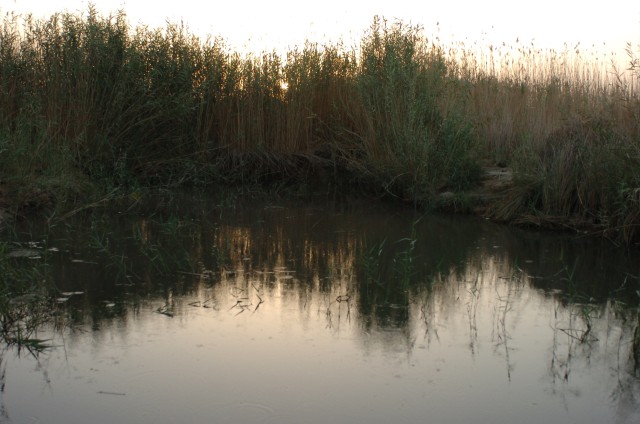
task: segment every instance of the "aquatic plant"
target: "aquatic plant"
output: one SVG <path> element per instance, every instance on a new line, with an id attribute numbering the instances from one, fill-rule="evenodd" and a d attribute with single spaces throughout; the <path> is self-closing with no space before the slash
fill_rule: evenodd
<path id="1" fill-rule="evenodd" d="M 38 331 L 42 326 L 60 323 L 60 317 L 57 313 L 55 297 L 55 290 L 46 284 L 46 267 L 42 263 L 32 262 L 42 260 L 40 255 L 45 255 L 41 246 L 34 244 L 27 248 L 10 249 L 7 243 L 1 242 L 0 247 L 0 341 L 9 347 L 15 346 L 19 352 L 24 350 L 34 355 L 50 347 L 49 341 L 38 338 Z"/>
<path id="2" fill-rule="evenodd" d="M 359 257 L 359 264 L 364 274 L 363 281 L 368 284 L 373 283 L 380 286 L 382 283 L 383 272 L 382 268 L 383 264 L 383 253 L 385 249 L 386 239 L 384 239 L 380 242 L 366 247 L 364 253 L 361 253 Z"/>

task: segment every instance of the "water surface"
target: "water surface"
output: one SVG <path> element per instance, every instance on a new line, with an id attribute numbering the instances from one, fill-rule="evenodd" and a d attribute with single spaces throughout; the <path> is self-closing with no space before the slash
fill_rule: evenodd
<path id="1" fill-rule="evenodd" d="M 640 354 L 638 327 L 640 254 L 602 241 L 591 241 L 573 234 L 549 234 L 516 230 L 469 217 L 416 214 L 406 208 L 355 200 L 293 202 L 221 200 L 214 197 L 173 195 L 132 210 L 95 212 L 66 221 L 45 232 L 33 228 L 21 231 L 22 246 L 42 252 L 38 258 L 13 258 L 46 264 L 46 278 L 58 288 L 60 324 L 40 329 L 37 337 L 50 339 L 55 347 L 36 354 L 7 347 L 2 353 L 2 414 L 6 423 L 163 423 L 186 422 L 245 423 L 554 423 L 640 423 L 640 383 L 635 357 Z"/>

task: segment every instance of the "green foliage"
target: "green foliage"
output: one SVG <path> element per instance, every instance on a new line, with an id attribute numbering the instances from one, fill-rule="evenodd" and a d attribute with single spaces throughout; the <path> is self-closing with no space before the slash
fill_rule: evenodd
<path id="1" fill-rule="evenodd" d="M 459 190 L 466 188 L 478 180 L 479 168 L 472 152 L 473 136 L 471 126 L 454 110 L 444 115 L 440 102 L 452 78 L 447 67 L 442 50 L 437 46 L 428 44 L 417 27 L 406 27 L 399 23 L 390 26 L 376 18 L 369 32 L 362 42 L 360 71 L 357 77 L 357 87 L 365 111 L 362 122 L 369 131 L 366 135 L 364 149 L 371 167 L 388 178 L 414 198 L 424 197 L 446 189 Z"/>
<path id="2" fill-rule="evenodd" d="M 459 115 L 443 114 L 438 105 L 449 76 L 440 50 L 426 46 L 419 29 L 398 24 L 388 28 L 377 19 L 363 40 L 360 55 L 337 46 L 306 45 L 291 50 L 284 59 L 274 53 L 246 57 L 229 51 L 220 39 L 199 40 L 180 26 L 169 24 L 165 29 L 131 28 L 123 12 L 101 17 L 91 5 L 85 14 L 56 14 L 47 20 L 7 17 L 0 35 L 0 86 L 0 107 L 6 111 L 0 119 L 0 138 L 5 155 L 2 179 L 29 181 L 32 187 L 53 176 L 62 181 L 57 190 L 79 192 L 82 179 L 105 185 L 108 189 L 151 183 L 207 182 L 212 180 L 253 181 L 294 173 L 309 166 L 367 169 L 379 174 L 382 181 L 399 178 L 405 191 L 429 193 L 448 185 L 459 190 L 473 180 L 470 159 L 471 129 Z"/>
<path id="3" fill-rule="evenodd" d="M 43 207 L 77 202 L 89 196 L 124 195 L 145 186 L 212 183 L 281 184 L 294 181 L 302 185 L 349 176 L 387 194 L 425 206 L 439 206 L 439 194 L 453 192 L 457 200 L 480 180 L 481 160 L 507 162 L 515 168 L 516 186 L 493 210 L 493 216 L 506 220 L 583 221 L 604 230 L 618 229 L 625 240 L 637 239 L 640 219 L 638 168 L 640 163 L 640 103 L 635 92 L 622 84 L 609 90 L 565 68 L 568 57 L 552 57 L 548 64 L 522 49 L 523 62 L 496 72 L 492 48 L 490 70 L 478 68 L 478 59 L 426 40 L 420 28 L 375 18 L 358 49 L 308 43 L 290 50 L 284 58 L 272 52 L 244 56 L 229 50 L 220 38 L 200 40 L 181 26 L 168 23 L 164 29 L 132 28 L 123 12 L 101 17 L 91 5 L 85 14 L 61 13 L 44 20 L 6 15 L 0 30 L 0 187 L 7 188 L 13 205 Z M 638 61 L 630 45 L 631 72 L 637 81 Z"/>

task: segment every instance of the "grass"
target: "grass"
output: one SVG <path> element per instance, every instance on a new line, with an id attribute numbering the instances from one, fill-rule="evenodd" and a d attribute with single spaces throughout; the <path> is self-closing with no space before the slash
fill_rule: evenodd
<path id="1" fill-rule="evenodd" d="M 447 46 L 426 38 L 420 28 L 375 18 L 356 48 L 308 43 L 291 49 L 284 57 L 267 51 L 260 55 L 244 55 L 229 49 L 222 38 L 199 39 L 180 25 L 168 24 L 165 28 L 131 27 L 123 12 L 102 17 L 91 5 L 85 14 L 58 13 L 45 20 L 5 15 L 0 34 L 0 186 L 16 217 L 36 208 L 58 208 L 58 216 L 109 196 L 140 193 L 144 187 L 218 183 L 316 186 L 330 183 L 345 188 L 356 187 L 413 203 L 415 207 L 438 207 L 441 193 L 463 193 L 478 183 L 482 165 L 512 166 L 516 183 L 505 196 L 491 204 L 487 214 L 497 220 L 595 231 L 625 242 L 637 241 L 640 234 L 640 109 L 637 86 L 640 81 L 640 66 L 633 45 L 629 45 L 630 71 L 626 76 L 597 61 L 586 59 L 576 50 L 542 51 L 528 45 L 477 50 L 461 44 Z"/>

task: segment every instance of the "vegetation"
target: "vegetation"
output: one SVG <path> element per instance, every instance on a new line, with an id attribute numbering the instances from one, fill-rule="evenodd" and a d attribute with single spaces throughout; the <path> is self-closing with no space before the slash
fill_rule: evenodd
<path id="1" fill-rule="evenodd" d="M 485 212 L 497 220 L 594 229 L 628 242 L 639 239 L 640 229 L 640 103 L 636 89 L 640 74 L 637 56 L 629 45 L 632 79 L 610 79 L 601 66 L 578 60 L 567 52 L 543 52 L 521 45 L 510 55 L 492 51 L 481 55 L 463 46 L 443 46 L 426 39 L 419 28 L 375 19 L 357 49 L 310 43 L 292 50 L 284 57 L 268 52 L 258 56 L 232 52 L 219 37 L 202 41 L 177 24 L 161 29 L 130 26 L 124 13 L 102 17 L 91 6 L 85 15 L 63 13 L 44 20 L 6 15 L 0 33 L 0 190 L 16 215 L 31 207 L 56 207 L 65 212 L 107 196 L 137 195 L 143 187 L 189 184 L 334 184 L 371 190 L 429 208 L 440 204 L 441 193 L 462 193 L 479 183 L 481 165 L 508 165 L 514 169 L 515 184 Z"/>
<path id="2" fill-rule="evenodd" d="M 2 242 L 0 246 L 0 350 L 7 346 L 15 346 L 18 351 L 24 350 L 34 355 L 50 346 L 49 341 L 38 338 L 38 330 L 45 325 L 52 325 L 58 327 L 64 325 L 63 320 L 56 313 L 56 302 L 47 280 L 48 270 L 46 262 L 35 264 L 25 264 L 24 261 L 30 261 L 34 258 L 41 259 L 43 254 L 47 253 L 39 243 L 32 243 L 26 247 L 12 248 L 6 243 Z"/>

